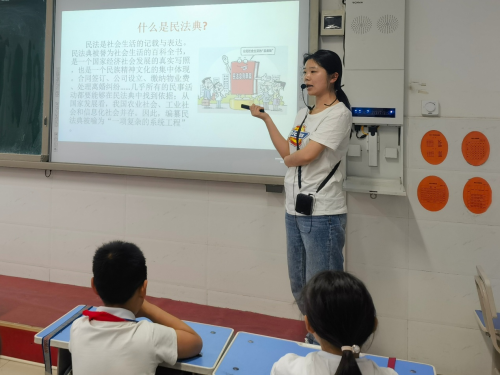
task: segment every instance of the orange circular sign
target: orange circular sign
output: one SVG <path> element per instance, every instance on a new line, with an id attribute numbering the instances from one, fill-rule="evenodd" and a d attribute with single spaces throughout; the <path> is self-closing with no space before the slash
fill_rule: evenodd
<path id="1" fill-rule="evenodd" d="M 441 163 L 446 159 L 448 152 L 448 143 L 446 137 L 440 132 L 436 130 L 431 130 L 424 135 L 421 142 L 421 152 L 424 159 L 429 163 L 433 165 L 437 165 Z"/>
<path id="2" fill-rule="evenodd" d="M 481 214 L 487 211 L 492 201 L 492 191 L 490 186 L 487 181 L 482 178 L 477 177 L 469 180 L 466 184 L 463 191 L 463 199 L 466 206 L 470 212 L 477 214 Z"/>
<path id="3" fill-rule="evenodd" d="M 434 212 L 439 211 L 445 207 L 448 201 L 449 196 L 449 192 L 446 183 L 440 178 L 436 176 L 428 176 L 421 181 L 418 187 L 417 193 L 418 199 L 422 206 L 426 209 Z"/>
<path id="4" fill-rule="evenodd" d="M 462 143 L 462 152 L 465 159 L 468 163 L 474 166 L 479 166 L 483 164 L 488 160 L 490 151 L 490 145 L 488 140 L 486 136 L 482 133 L 477 131 L 473 131 L 466 135 Z"/>

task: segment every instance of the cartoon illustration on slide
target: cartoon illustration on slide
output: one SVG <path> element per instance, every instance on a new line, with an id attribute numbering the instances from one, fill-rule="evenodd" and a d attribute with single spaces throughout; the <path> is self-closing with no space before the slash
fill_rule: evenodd
<path id="1" fill-rule="evenodd" d="M 273 84 L 272 88 L 273 96 L 273 111 L 281 111 L 280 107 L 280 103 L 281 103 L 283 97 L 281 96 L 280 95 L 280 90 L 284 90 L 285 84 L 284 82 L 278 81 L 274 81 Z"/>
<path id="2" fill-rule="evenodd" d="M 222 109 L 222 100 L 226 97 L 227 93 L 226 91 L 220 82 L 217 82 L 214 87 L 214 96 L 217 103 L 216 109 Z"/>
<path id="3" fill-rule="evenodd" d="M 261 101 L 265 111 L 269 111 L 269 104 L 273 96 L 272 85 L 272 81 L 263 80 L 260 86 L 260 91 L 258 95 L 256 97 Z"/>
<path id="4" fill-rule="evenodd" d="M 210 108 L 210 104 L 212 97 L 212 90 L 214 86 L 212 81 L 210 77 L 207 77 L 202 80 L 202 89 L 203 93 L 201 97 L 202 101 L 201 103 L 204 108 Z"/>
<path id="5" fill-rule="evenodd" d="M 290 100 L 285 92 L 286 82 L 280 77 L 286 77 L 288 73 L 287 58 L 288 52 L 286 47 L 261 47 L 221 48 L 208 48 L 200 50 L 200 57 L 204 62 L 200 67 L 200 77 L 205 77 L 201 81 L 198 105 L 198 112 L 205 112 L 210 109 L 219 109 L 218 113 L 231 112 L 235 110 L 242 110 L 241 104 L 251 105 L 255 104 L 263 106 L 266 111 L 286 112 L 286 102 Z"/>

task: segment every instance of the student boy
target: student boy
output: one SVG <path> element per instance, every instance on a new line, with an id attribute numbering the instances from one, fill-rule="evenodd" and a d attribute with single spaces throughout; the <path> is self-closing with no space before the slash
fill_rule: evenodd
<path id="1" fill-rule="evenodd" d="M 96 312 L 88 311 L 84 312 L 84 316 L 76 320 L 71 326 L 69 349 L 72 354 L 73 374 L 77 375 L 90 374 L 95 375 L 116 374 L 123 375 L 154 374 L 158 365 L 164 362 L 172 365 L 180 358 L 192 357 L 200 353 L 202 346 L 202 340 L 198 334 L 182 321 L 145 300 L 147 285 L 147 269 L 144 255 L 135 244 L 118 241 L 103 244 L 96 252 L 93 259 L 93 277 L 91 281 L 92 288 L 102 299 L 104 306 L 98 307 Z M 147 317 L 154 323 L 144 321 L 136 322 L 135 317 Z"/>

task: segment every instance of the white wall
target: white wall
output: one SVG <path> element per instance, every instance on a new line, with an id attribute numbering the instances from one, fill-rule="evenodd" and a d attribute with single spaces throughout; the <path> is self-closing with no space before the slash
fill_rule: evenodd
<path id="1" fill-rule="evenodd" d="M 92 255 L 102 242 L 119 239 L 135 242 L 144 251 L 147 258 L 150 295 L 216 306 L 233 308 L 298 319 L 300 314 L 294 306 L 287 275 L 284 221 L 284 196 L 280 194 L 266 194 L 264 186 L 256 185 L 91 174 L 55 172 L 47 179 L 42 171 L 0 168 L 0 274 L 85 286 L 90 283 Z"/>
<path id="2" fill-rule="evenodd" d="M 500 302 L 500 200 L 500 172 L 497 143 L 500 139 L 500 80 L 497 67 L 500 56 L 498 45 L 500 5 L 496 0 L 482 1 L 480 5 L 464 0 L 407 0 L 407 41 L 406 80 L 425 82 L 428 95 L 407 89 L 406 105 L 407 147 L 407 198 L 380 196 L 374 201 L 364 194 L 349 194 L 347 268 L 366 282 L 374 297 L 381 327 L 369 352 L 434 364 L 441 375 L 489 374 L 491 370 L 491 345 L 479 331 L 473 317 L 473 309 L 479 308 L 473 278 L 476 264 L 482 264 L 492 280 L 496 299 Z M 283 194 L 266 194 L 263 186 L 255 185 L 56 172 L 46 179 L 42 171 L 0 168 L 0 274 L 87 286 L 91 275 L 91 258 L 96 247 L 103 242 L 118 238 L 136 242 L 147 254 L 151 295 L 298 319 L 289 289 L 286 262 Z M 415 189 L 422 177 L 435 174 L 446 181 L 450 190 L 450 202 L 441 212 L 433 213 L 424 210 L 417 201 Z M 493 204 L 484 215 L 474 215 L 468 212 L 460 198 L 466 179 L 477 176 L 485 177 L 493 188 Z M 489 138 L 492 148 L 490 159 L 484 166 L 474 168 L 464 162 L 460 152 L 461 139 L 471 129 L 483 131 Z M 450 151 L 447 160 L 439 166 L 427 165 L 419 154 L 420 137 L 429 129 L 438 129 L 448 137 Z M 437 119 L 421 118 L 420 101 L 427 98 L 441 101 L 442 116 Z M 342 39 L 338 37 L 321 37 L 321 46 L 342 53 Z M 338 9 L 341 0 L 322 0 L 322 9 Z"/>

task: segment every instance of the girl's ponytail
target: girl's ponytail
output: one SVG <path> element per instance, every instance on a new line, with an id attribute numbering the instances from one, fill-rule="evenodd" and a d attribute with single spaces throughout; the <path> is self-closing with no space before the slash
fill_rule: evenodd
<path id="1" fill-rule="evenodd" d="M 349 110 L 351 110 L 351 106 L 347 96 L 343 90 L 340 85 L 339 86 L 336 90 L 336 95 L 339 101 L 343 103 Z"/>
<path id="2" fill-rule="evenodd" d="M 336 372 L 335 371 L 335 375 L 362 375 L 353 352 L 352 350 L 343 350 L 341 360 Z"/>

